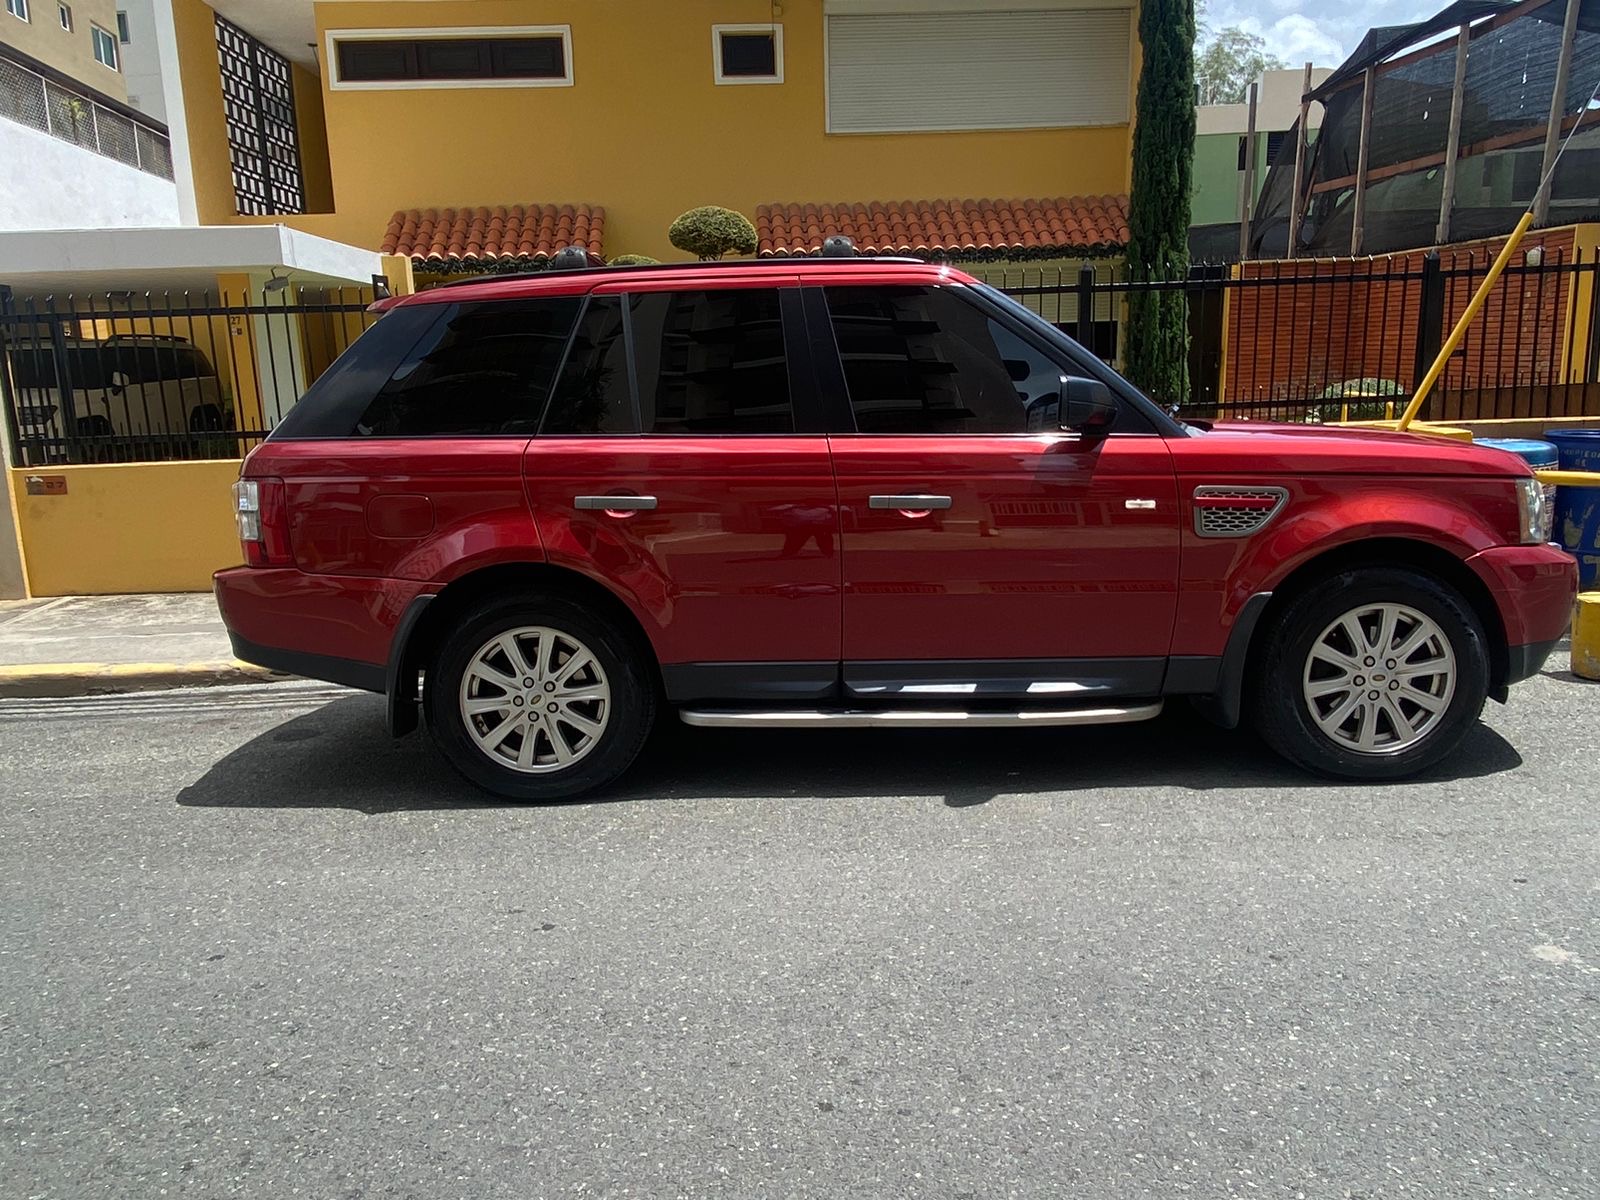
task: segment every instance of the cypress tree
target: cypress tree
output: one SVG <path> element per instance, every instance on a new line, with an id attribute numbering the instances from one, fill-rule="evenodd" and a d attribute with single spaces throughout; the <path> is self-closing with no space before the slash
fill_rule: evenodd
<path id="1" fill-rule="evenodd" d="M 1129 222 L 1128 262 L 1131 278 L 1181 280 L 1187 275 L 1192 171 L 1195 132 L 1194 91 L 1194 43 L 1196 31 L 1193 0 L 1142 0 L 1139 22 L 1142 55 L 1134 136 Z M 1125 365 L 1130 378 L 1161 404 L 1185 403 L 1189 398 L 1187 300 L 1181 288 L 1167 291 L 1130 293 Z"/>

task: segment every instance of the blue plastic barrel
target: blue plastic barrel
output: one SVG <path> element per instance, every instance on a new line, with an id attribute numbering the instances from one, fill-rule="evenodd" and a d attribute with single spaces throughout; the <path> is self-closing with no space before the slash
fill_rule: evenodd
<path id="1" fill-rule="evenodd" d="M 1561 545 L 1577 559 L 1580 591 L 1593 591 L 1600 585 L 1600 485 L 1592 486 L 1562 486 L 1558 489 L 1554 514 L 1554 535 Z M 1557 447 L 1559 454 L 1559 467 L 1564 470 L 1600 472 L 1600 428 L 1550 431 L 1545 438 Z"/>
<path id="2" fill-rule="evenodd" d="M 1559 451 L 1556 445 L 1548 441 L 1514 438 L 1474 438 L 1474 444 L 1505 450 L 1520 457 L 1532 468 L 1556 468 L 1559 462 Z M 1546 485 L 1543 489 L 1545 496 L 1545 507 L 1541 537 L 1546 541 L 1552 540 L 1554 525 L 1554 508 L 1557 490 L 1554 485 Z"/>

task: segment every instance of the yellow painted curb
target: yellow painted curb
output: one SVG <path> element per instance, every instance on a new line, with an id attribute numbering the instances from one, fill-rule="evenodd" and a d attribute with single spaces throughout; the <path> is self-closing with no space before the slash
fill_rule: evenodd
<path id="1" fill-rule="evenodd" d="M 1574 674 L 1586 679 L 1600 680 L 1600 592 L 1589 592 L 1578 595 L 1573 622 L 1571 644 L 1571 669 Z"/>
<path id="2" fill-rule="evenodd" d="M 28 698 L 90 695 L 225 684 L 270 682 L 287 676 L 235 659 L 184 663 L 67 663 L 0 666 L 0 698 Z"/>

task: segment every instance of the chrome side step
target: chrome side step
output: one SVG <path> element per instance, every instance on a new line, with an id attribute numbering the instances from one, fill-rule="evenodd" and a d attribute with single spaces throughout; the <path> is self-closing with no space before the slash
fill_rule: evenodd
<path id="1" fill-rule="evenodd" d="M 1067 709 L 1023 708 L 1005 710 L 797 709 L 768 710 L 691 708 L 679 710 L 681 719 L 691 726 L 715 728 L 970 728 L 1096 725 L 1127 723 L 1152 719 L 1162 713 L 1163 701 L 1157 700 L 1133 705 Z"/>

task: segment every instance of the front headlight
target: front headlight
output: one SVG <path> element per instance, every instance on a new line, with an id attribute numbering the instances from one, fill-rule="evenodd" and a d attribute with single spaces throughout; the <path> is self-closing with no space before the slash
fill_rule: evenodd
<path id="1" fill-rule="evenodd" d="M 1550 540 L 1552 513 L 1549 508 L 1545 487 L 1535 478 L 1523 478 L 1515 480 L 1518 492 L 1520 523 L 1519 538 L 1522 545 L 1541 544 Z"/>

